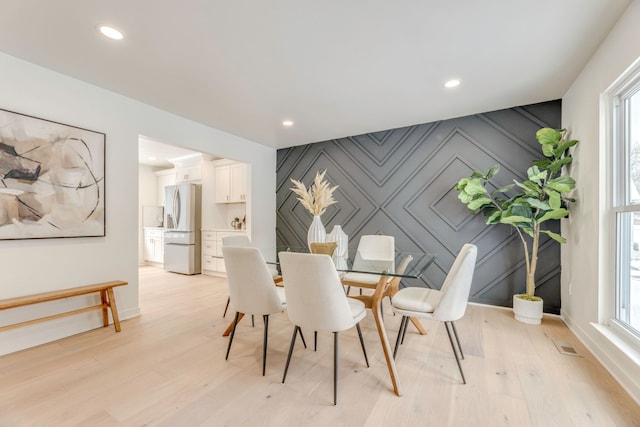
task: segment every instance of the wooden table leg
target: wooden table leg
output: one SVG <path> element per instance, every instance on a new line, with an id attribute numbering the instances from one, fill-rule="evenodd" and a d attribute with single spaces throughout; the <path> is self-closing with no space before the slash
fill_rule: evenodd
<path id="1" fill-rule="evenodd" d="M 381 305 L 383 299 L 384 289 L 377 290 L 372 297 L 372 305 L 371 309 L 374 317 L 388 368 L 389 373 L 393 386 L 395 394 L 399 396 L 402 396 L 397 370 L 388 338 L 384 325 L 381 309 Z M 381 277 L 380 282 L 378 286 L 385 287 L 387 283 L 387 277 Z"/>
<path id="2" fill-rule="evenodd" d="M 234 321 L 232 320 L 231 322 L 225 330 L 222 336 L 229 336 L 233 328 Z M 243 317 L 244 317 L 244 313 L 239 313 L 238 320 L 238 324 Z"/>
<path id="3" fill-rule="evenodd" d="M 120 332 L 121 330 L 118 313 L 116 304 L 115 299 L 113 288 L 108 288 L 107 291 L 109 303 L 116 332 Z"/>
<path id="4" fill-rule="evenodd" d="M 423 326 L 421 324 L 418 318 L 410 317 L 410 319 L 413 324 L 421 335 L 426 335 L 427 333 Z"/>
<path id="5" fill-rule="evenodd" d="M 101 299 L 102 309 L 103 327 L 107 327 L 109 325 L 108 310 L 109 305 L 107 297 L 107 293 L 106 290 L 101 290 L 100 293 Z"/>

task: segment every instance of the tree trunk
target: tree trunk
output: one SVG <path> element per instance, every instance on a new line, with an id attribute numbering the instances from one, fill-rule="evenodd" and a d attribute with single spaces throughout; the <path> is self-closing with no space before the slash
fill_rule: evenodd
<path id="1" fill-rule="evenodd" d="M 527 272 L 526 283 L 526 294 L 531 297 L 535 295 L 535 275 L 537 264 L 538 253 L 539 239 L 539 234 L 540 225 L 536 224 L 534 227 L 533 238 L 533 242 L 530 257 L 531 255 L 531 261 Z"/>

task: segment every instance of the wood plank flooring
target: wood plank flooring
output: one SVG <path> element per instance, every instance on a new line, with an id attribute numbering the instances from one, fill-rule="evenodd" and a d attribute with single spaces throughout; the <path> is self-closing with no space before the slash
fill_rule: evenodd
<path id="1" fill-rule="evenodd" d="M 112 328 L 101 328 L 38 347 L 0 357 L 0 427 L 29 426 L 381 426 L 640 426 L 640 409 L 558 318 L 546 316 L 541 326 L 524 325 L 514 320 L 511 311 L 470 305 L 465 316 L 457 324 L 466 358 L 462 362 L 468 385 L 462 385 L 443 325 L 422 321 L 429 334 L 421 337 L 411 326 L 396 360 L 404 396 L 394 396 L 372 315 L 368 314 L 361 324 L 371 366 L 366 368 L 355 329 L 341 334 L 338 406 L 332 406 L 332 334 L 319 334 L 318 351 L 296 346 L 285 385 L 281 383 L 292 327 L 285 313 L 271 316 L 266 377 L 261 376 L 263 320 L 257 317 L 254 329 L 248 316 L 240 323 L 228 362 L 224 360 L 228 339 L 220 335 L 234 314 L 221 318 L 228 293 L 224 279 L 201 275 L 192 277 L 167 273 L 155 267 L 140 268 L 140 303 L 143 316 L 122 322 L 122 333 L 114 333 Z M 393 345 L 400 320 L 385 304 L 386 324 Z M 573 345 L 582 357 L 561 355 L 552 341 L 561 339 Z M 313 341 L 312 331 L 306 332 L 307 344 Z"/>

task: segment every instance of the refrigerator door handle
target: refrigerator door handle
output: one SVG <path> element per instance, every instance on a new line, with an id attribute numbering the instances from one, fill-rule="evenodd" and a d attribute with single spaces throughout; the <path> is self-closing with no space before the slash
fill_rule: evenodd
<path id="1" fill-rule="evenodd" d="M 174 212 L 175 226 L 176 228 L 180 228 L 180 218 L 181 214 L 180 197 L 178 186 L 176 186 L 174 190 L 173 205 Z"/>

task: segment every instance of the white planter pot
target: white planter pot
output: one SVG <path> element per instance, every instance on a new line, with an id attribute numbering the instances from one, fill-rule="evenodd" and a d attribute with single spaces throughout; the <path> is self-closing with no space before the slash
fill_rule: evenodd
<path id="1" fill-rule="evenodd" d="M 540 324 L 543 314 L 543 302 L 541 298 L 539 301 L 531 301 L 519 298 L 515 294 L 513 297 L 513 308 L 515 319 L 521 322 L 529 324 Z"/>

